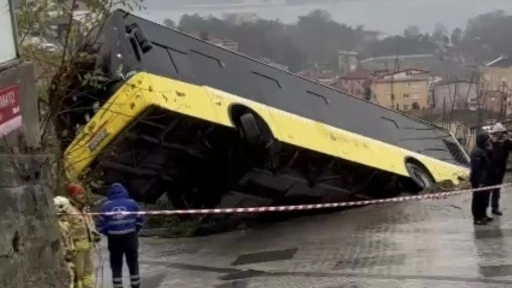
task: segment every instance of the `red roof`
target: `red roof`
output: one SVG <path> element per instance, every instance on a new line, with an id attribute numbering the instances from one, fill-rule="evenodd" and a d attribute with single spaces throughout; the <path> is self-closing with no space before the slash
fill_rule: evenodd
<path id="1" fill-rule="evenodd" d="M 373 78 L 373 74 L 369 71 L 364 69 L 358 69 L 348 73 L 341 77 L 341 79 L 350 80 L 369 79 Z"/>

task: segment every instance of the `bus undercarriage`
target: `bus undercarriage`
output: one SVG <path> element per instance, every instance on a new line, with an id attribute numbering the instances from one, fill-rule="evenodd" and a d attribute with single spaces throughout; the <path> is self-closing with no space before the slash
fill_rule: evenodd
<path id="1" fill-rule="evenodd" d="M 262 123 L 259 129 L 260 133 L 253 131 L 248 121 L 239 124 L 238 129 L 233 129 L 156 108 L 151 108 L 116 139 L 94 162 L 91 166 L 94 172 L 89 175 L 90 182 L 100 180 L 105 183 L 120 181 L 126 184 L 134 197 L 141 202 L 154 203 L 161 195 L 166 194 L 174 207 L 182 209 L 195 208 L 235 207 L 342 201 L 348 201 L 358 199 L 389 197 L 405 192 L 418 192 L 421 188 L 409 178 L 395 175 L 280 142 L 273 138 Z M 238 119 L 243 119 L 252 113 L 247 113 Z"/>

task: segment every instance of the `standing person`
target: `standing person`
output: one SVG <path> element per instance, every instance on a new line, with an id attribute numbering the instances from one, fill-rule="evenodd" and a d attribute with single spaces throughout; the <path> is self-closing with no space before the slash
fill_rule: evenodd
<path id="1" fill-rule="evenodd" d="M 113 288 L 123 288 L 122 270 L 123 266 L 123 256 L 125 257 L 130 274 L 131 288 L 140 288 L 140 282 L 138 258 L 138 233 L 143 225 L 143 217 L 139 214 L 123 214 L 123 212 L 140 212 L 140 207 L 137 202 L 130 198 L 128 192 L 122 184 L 118 183 L 114 183 L 110 188 L 107 195 L 108 200 L 103 205 L 100 212 L 102 215 L 97 219 L 97 223 L 98 230 L 108 238 L 108 247 L 110 255 L 110 263 L 112 272 L 113 284 Z"/>
<path id="2" fill-rule="evenodd" d="M 491 130 L 491 140 L 492 146 L 491 159 L 491 167 L 492 167 L 490 183 L 491 186 L 503 184 L 503 182 L 506 170 L 509 153 L 512 149 L 512 142 L 509 138 L 507 129 L 500 123 L 496 123 Z M 499 216 L 504 215 L 500 210 L 499 204 L 500 196 L 500 188 L 491 189 L 491 202 L 492 214 Z"/>
<path id="3" fill-rule="evenodd" d="M 61 242 L 63 246 L 64 252 L 64 257 L 69 276 L 69 287 L 74 288 L 76 280 L 75 273 L 75 267 L 73 262 L 75 255 L 75 248 L 72 240 L 70 236 L 70 224 L 68 220 L 69 215 L 68 214 L 69 208 L 71 205 L 68 199 L 62 196 L 58 196 L 54 198 L 54 207 L 57 214 L 58 223 L 61 236 Z"/>
<path id="4" fill-rule="evenodd" d="M 490 179 L 490 172 L 491 166 L 489 157 L 490 151 L 489 152 L 490 144 L 490 137 L 488 133 L 484 132 L 480 132 L 476 138 L 476 145 L 471 153 L 470 158 L 471 169 L 470 174 L 470 181 L 473 188 L 480 188 L 489 186 Z M 487 217 L 486 212 L 489 202 L 489 191 L 477 191 L 473 192 L 472 205 L 472 211 L 474 223 L 476 225 L 486 225 L 493 218 Z"/>
<path id="5" fill-rule="evenodd" d="M 79 184 L 75 184 L 73 183 L 68 186 L 67 192 L 70 200 L 69 219 L 70 234 L 76 253 L 74 261 L 76 272 L 77 288 L 95 288 L 95 266 L 92 257 L 93 250 L 96 243 L 100 241 L 99 233 L 95 230 L 94 222 L 90 214 L 89 215 L 90 210 L 86 203 L 85 189 Z"/>

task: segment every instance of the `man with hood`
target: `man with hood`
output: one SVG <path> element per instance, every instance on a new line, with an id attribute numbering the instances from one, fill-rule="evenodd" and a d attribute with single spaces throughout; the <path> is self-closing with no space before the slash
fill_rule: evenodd
<path id="1" fill-rule="evenodd" d="M 133 214 L 141 211 L 138 203 L 129 197 L 129 194 L 123 185 L 119 183 L 113 183 L 110 188 L 107 195 L 108 200 L 103 205 L 100 210 L 101 216 L 97 218 L 97 223 L 98 230 L 108 238 L 108 247 L 110 255 L 110 263 L 112 272 L 113 288 L 123 288 L 122 270 L 123 266 L 123 256 L 125 257 L 130 274 L 131 288 L 140 288 L 140 281 L 138 259 L 138 233 L 143 225 L 143 219 L 141 214 Z"/>
<path id="2" fill-rule="evenodd" d="M 491 167 L 490 184 L 491 186 L 503 184 L 503 182 L 506 170 L 509 153 L 512 149 L 512 142 L 509 138 L 507 129 L 500 123 L 496 123 L 491 130 L 491 141 L 492 145 L 491 156 Z M 491 189 L 491 206 L 493 214 L 499 216 L 504 215 L 500 210 L 499 204 L 500 194 L 500 188 Z"/>
<path id="3" fill-rule="evenodd" d="M 490 137 L 488 133 L 483 131 L 476 136 L 476 145 L 471 153 L 470 158 L 471 169 L 470 174 L 470 181 L 473 188 L 480 188 L 489 186 L 490 180 L 491 165 L 489 157 L 490 151 Z M 487 216 L 486 212 L 489 200 L 489 196 L 490 192 L 486 191 L 478 191 L 473 192 L 472 205 L 472 211 L 474 223 L 476 225 L 485 225 L 493 219 Z"/>

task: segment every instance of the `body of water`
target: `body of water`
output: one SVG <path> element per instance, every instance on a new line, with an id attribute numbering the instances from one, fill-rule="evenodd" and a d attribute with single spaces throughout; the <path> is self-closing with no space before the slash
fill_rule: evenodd
<path id="1" fill-rule="evenodd" d="M 408 25 L 418 25 L 423 32 L 432 32 L 436 23 L 442 23 L 450 30 L 456 27 L 465 27 L 467 20 L 479 14 L 500 10 L 512 13 L 512 0 L 340 0 L 334 3 L 319 4 L 287 5 L 281 4 L 277 1 L 273 4 L 266 4 L 258 0 L 247 1 L 245 6 L 233 5 L 215 5 L 187 7 L 174 5 L 170 1 L 158 0 L 145 0 L 146 11 L 137 14 L 153 21 L 162 23 L 165 18 L 169 18 L 177 22 L 183 14 L 192 14 L 197 13 L 203 16 L 213 15 L 221 18 L 224 13 L 251 12 L 256 13 L 262 19 L 278 19 L 286 24 L 296 22 L 298 17 L 306 14 L 315 9 L 323 9 L 330 12 L 334 20 L 353 26 L 361 25 L 370 30 L 377 30 L 391 34 L 401 34 Z"/>

